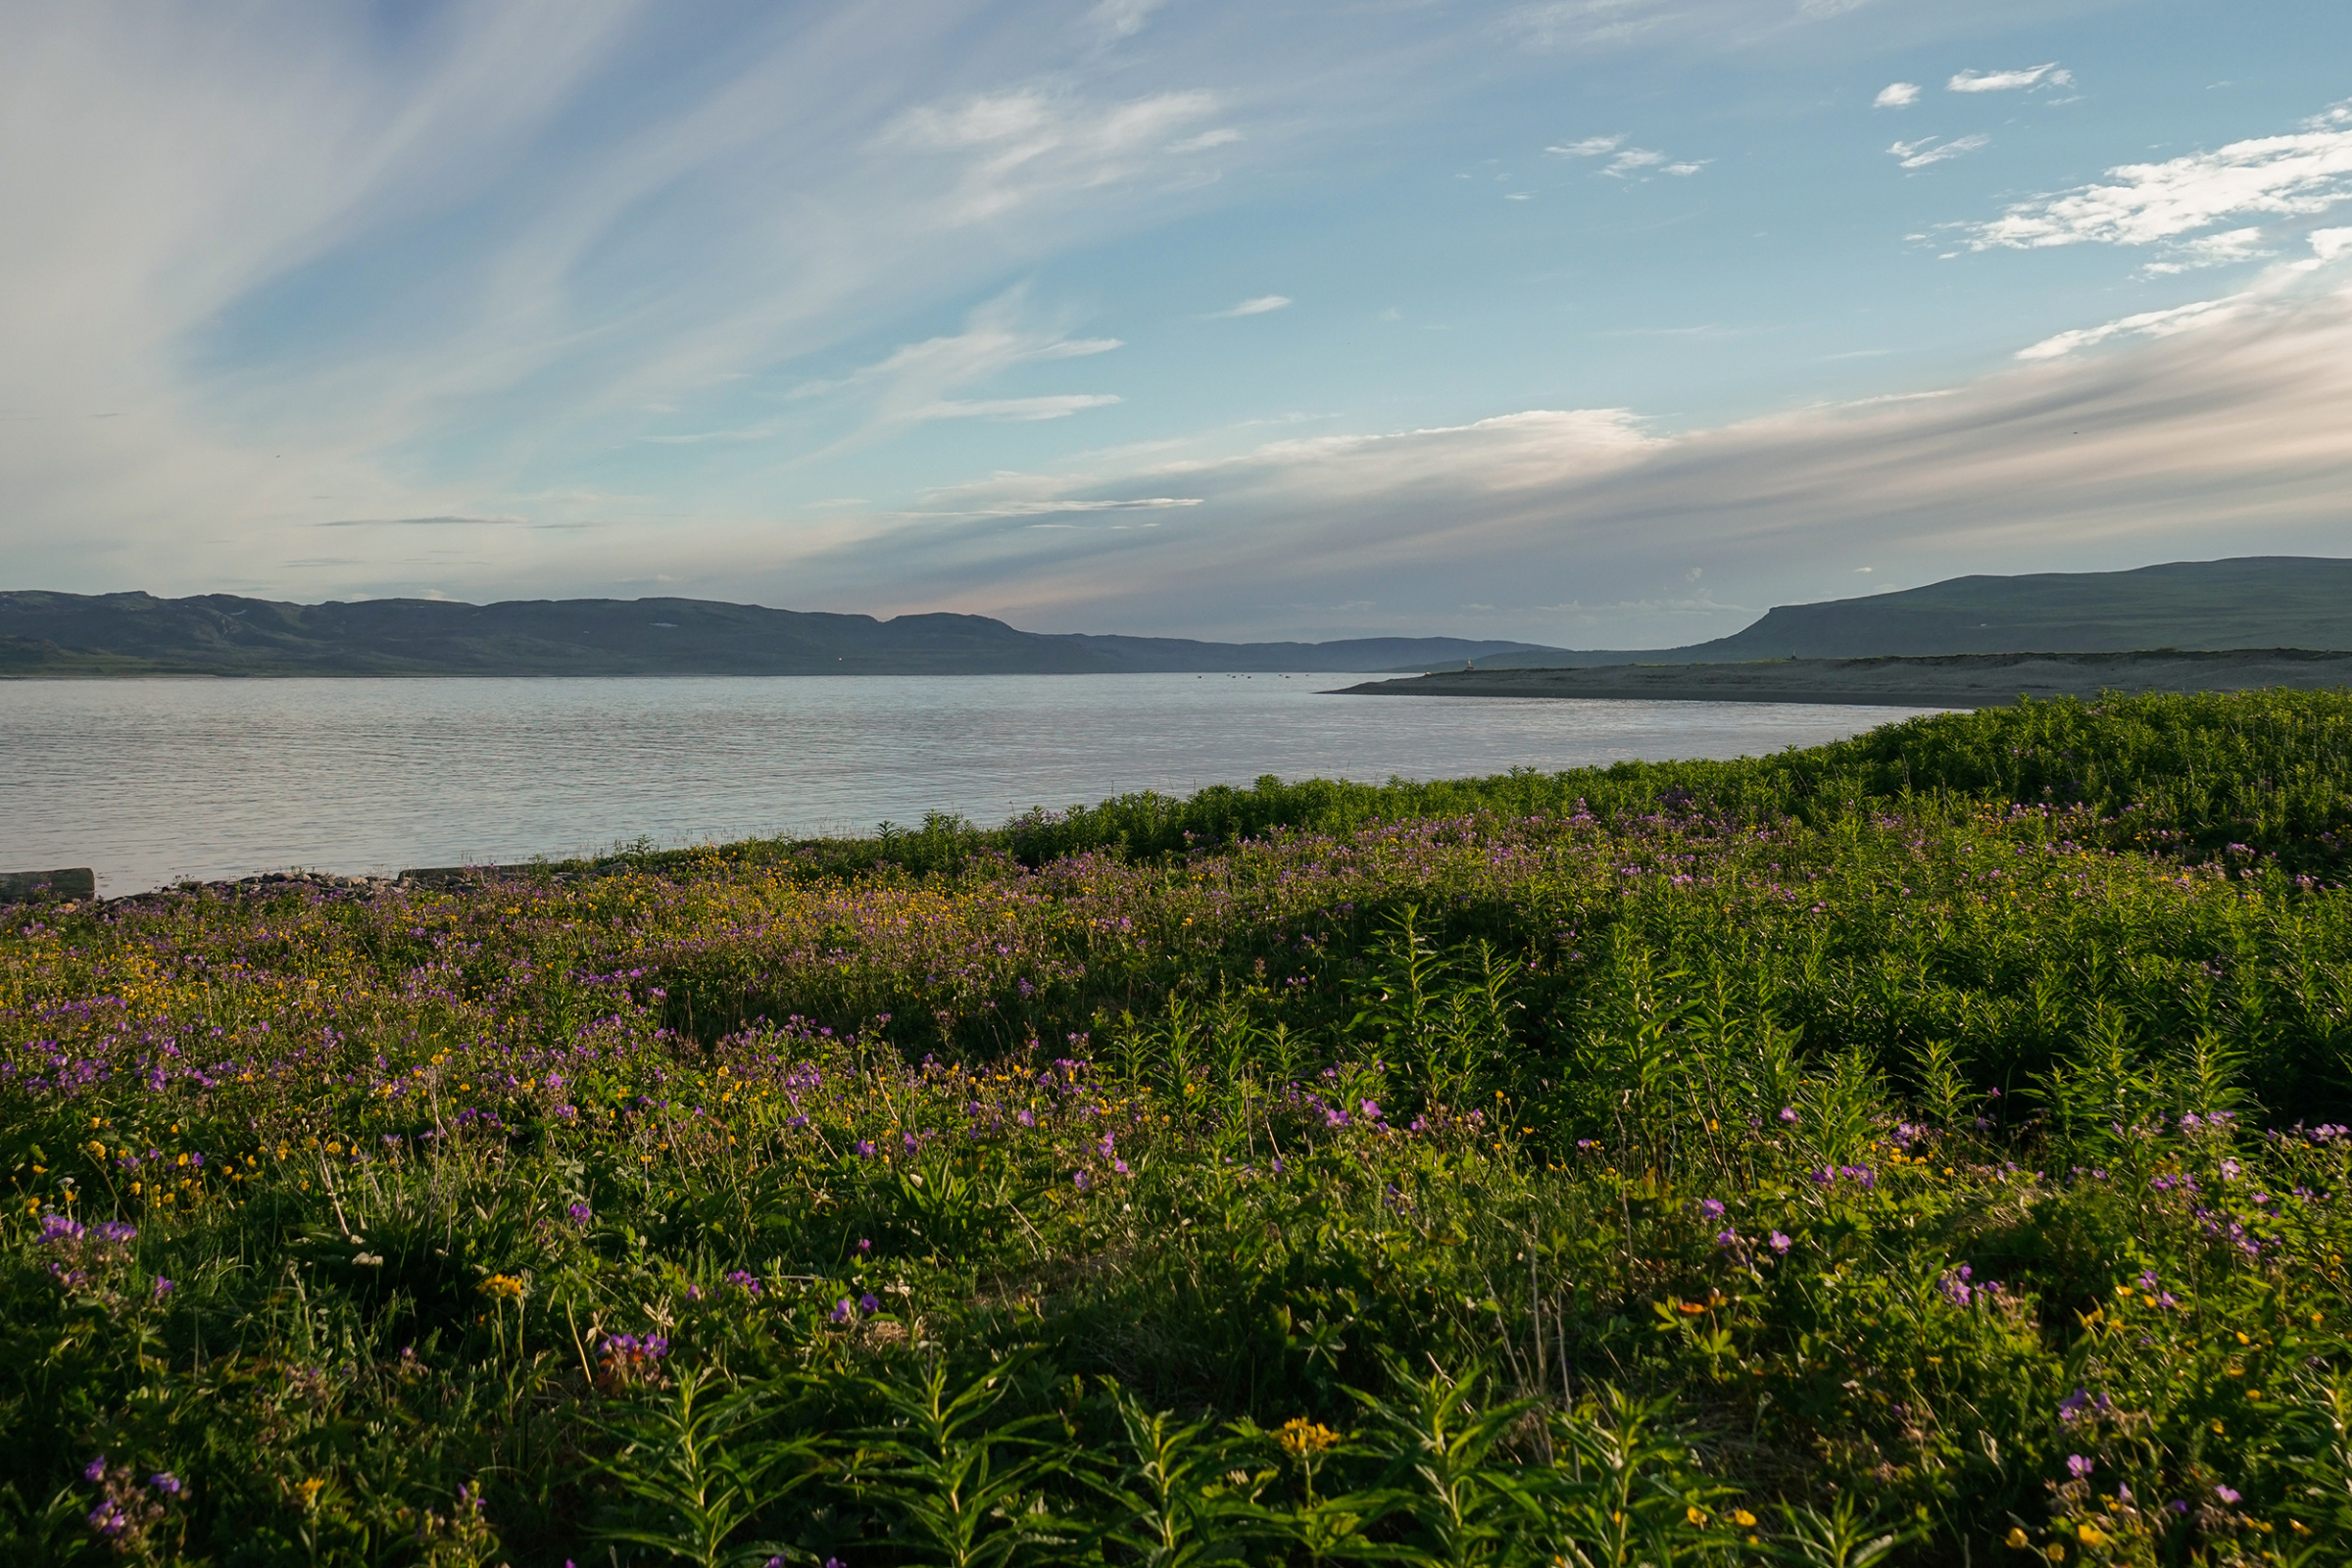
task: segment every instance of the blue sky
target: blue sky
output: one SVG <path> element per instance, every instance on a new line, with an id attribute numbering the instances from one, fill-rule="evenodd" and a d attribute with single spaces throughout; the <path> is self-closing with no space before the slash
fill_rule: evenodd
<path id="1" fill-rule="evenodd" d="M 2352 501 L 2352 7 L 2067 0 L 1561 0 L 1290 6 L 1193 0 L 990 4 L 208 6 L 12 6 L 0 21 L 0 526 L 9 586 L 327 598 L 699 595 L 797 608 L 984 612 L 1035 629 L 1316 638 L 1389 631 L 1509 636 L 1576 646 L 1663 646 L 1730 632 L 1770 604 L 1897 588 L 1968 571 L 2087 569 L 2247 553 L 2347 554 Z"/>

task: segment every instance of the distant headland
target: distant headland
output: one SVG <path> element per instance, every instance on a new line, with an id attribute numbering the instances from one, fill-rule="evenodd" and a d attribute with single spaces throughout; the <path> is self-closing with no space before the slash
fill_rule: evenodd
<path id="1" fill-rule="evenodd" d="M 2119 572 L 1966 576 L 1896 593 L 1775 608 L 1736 635 L 1677 649 L 1577 651 L 1504 640 L 1395 636 L 1323 642 L 1222 643 L 1176 638 L 1025 632 L 990 617 L 940 612 L 878 617 L 682 599 L 513 601 L 482 605 L 404 598 L 306 605 L 216 594 L 168 600 L 137 592 L 90 596 L 39 591 L 0 592 L 0 677 L 145 676 L 833 675 L 1585 670 L 1623 665 L 1724 666 L 1784 660 L 1839 661 L 1977 655 L 2352 650 L 2352 559 L 2258 557 L 2160 564 Z M 1432 681 L 1409 689 L 1557 695 L 1613 684 L 1593 675 L 1581 681 Z M 1622 695 L 1663 695 L 1663 685 L 1721 686 L 1718 676 L 1624 677 Z M 2182 664 L 2163 678 L 2196 680 L 2229 666 Z M 1880 672 L 1854 689 L 1892 689 L 1901 672 Z M 1757 698 L 1789 701 L 1904 701 L 1859 696 Z M 1838 680 L 1818 670 L 1799 683 L 1829 691 Z M 2304 660 L 2295 672 L 2317 679 L 2323 672 Z"/>

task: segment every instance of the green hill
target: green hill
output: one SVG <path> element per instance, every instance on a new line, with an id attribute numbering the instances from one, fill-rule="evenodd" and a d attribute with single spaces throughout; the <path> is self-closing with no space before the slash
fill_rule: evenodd
<path id="1" fill-rule="evenodd" d="M 1478 661 L 1483 668 L 1578 666 L 1591 664 L 1729 662 L 1772 659 L 1835 659 L 2005 653 L 2102 653 L 2145 650 L 2352 649 L 2352 559 L 2255 557 L 2167 564 L 2115 572 L 1963 576 L 1917 588 L 1853 599 L 1774 608 L 1755 623 L 1729 637 L 1677 649 L 1498 656 Z"/>
<path id="2" fill-rule="evenodd" d="M 890 619 L 683 599 L 527 601 L 485 605 L 403 599 L 307 605 L 217 595 L 166 600 L 138 592 L 95 596 L 0 591 L 0 677 L 130 674 L 318 675 L 939 674 L 1242 671 L 1372 671 L 1404 663 L 1452 665 L 1479 657 L 1532 649 L 1525 643 L 1436 638 L 1379 638 L 1321 643 L 1226 644 L 1168 638 L 1037 634 L 975 614 L 910 614 Z"/>

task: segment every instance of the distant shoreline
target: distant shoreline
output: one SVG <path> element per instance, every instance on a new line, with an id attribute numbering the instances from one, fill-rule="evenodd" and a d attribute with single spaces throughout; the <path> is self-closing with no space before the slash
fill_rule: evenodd
<path id="1" fill-rule="evenodd" d="M 1337 695 L 1772 703 L 1955 708 L 2003 706 L 2019 699 L 2185 693 L 2283 687 L 2304 690 L 2352 688 L 2352 652 L 2266 649 L 2205 652 L 2036 653 L 1787 660 L 1746 662 L 1464 670 L 1368 682 L 1338 690 Z"/>

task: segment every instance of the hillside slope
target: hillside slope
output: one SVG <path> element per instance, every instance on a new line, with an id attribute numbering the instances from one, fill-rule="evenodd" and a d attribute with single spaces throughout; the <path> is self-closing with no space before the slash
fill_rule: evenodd
<path id="1" fill-rule="evenodd" d="M 1684 664 L 1795 658 L 1828 659 L 2019 653 L 2094 653 L 2143 650 L 2352 649 L 2352 559 L 2255 557 L 2167 564 L 2115 572 L 1962 576 L 1914 589 L 1814 604 L 1775 607 L 1756 622 L 1732 636 L 1676 649 L 1577 651 L 1566 655 L 1509 654 L 1479 660 L 1481 668 L 1588 666 L 1632 663 Z"/>
<path id="2" fill-rule="evenodd" d="M 1531 644 L 1441 638 L 1383 638 L 1325 643 L 1222 644 L 1182 639 L 1035 634 L 977 615 L 931 613 L 881 620 L 862 614 L 797 612 L 685 599 L 532 601 L 478 605 L 404 599 L 304 605 L 215 595 L 172 600 L 137 593 L 87 596 L 43 592 L 0 592 L 0 676 L 137 674 L 291 675 L 950 674 L 1293 670 L 1336 672 L 1445 663 L 1531 648 Z"/>

